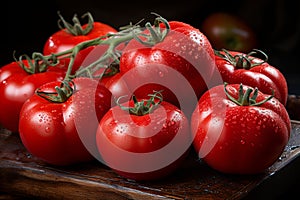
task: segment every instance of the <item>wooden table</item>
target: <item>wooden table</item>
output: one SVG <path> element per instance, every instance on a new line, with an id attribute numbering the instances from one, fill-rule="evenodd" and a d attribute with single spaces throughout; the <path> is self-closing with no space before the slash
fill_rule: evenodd
<path id="1" fill-rule="evenodd" d="M 5 192 L 4 199 L 10 195 L 15 196 L 38 197 L 45 199 L 154 199 L 211 199 L 215 200 L 220 199 L 239 199 L 246 198 L 254 190 L 264 184 L 274 184 L 275 178 L 277 174 L 281 174 L 288 168 L 287 166 L 294 162 L 300 153 L 300 121 L 293 120 L 291 136 L 290 140 L 284 152 L 278 161 L 264 174 L 248 176 L 235 176 L 218 173 L 207 166 L 192 153 L 182 167 L 169 177 L 159 181 L 140 183 L 122 178 L 98 161 L 76 165 L 71 167 L 56 167 L 45 164 L 29 154 L 21 143 L 19 136 L 3 129 L 0 130 L 0 191 Z M 288 181 L 280 184 L 288 186 Z M 275 194 L 277 190 L 273 190 L 269 194 Z"/>

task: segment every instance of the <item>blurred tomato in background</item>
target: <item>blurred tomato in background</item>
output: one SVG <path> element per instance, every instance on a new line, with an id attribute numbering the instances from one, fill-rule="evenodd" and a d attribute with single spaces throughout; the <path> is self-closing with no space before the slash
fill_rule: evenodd
<path id="1" fill-rule="evenodd" d="M 246 53 L 250 52 L 253 48 L 258 48 L 258 42 L 256 34 L 251 26 L 243 19 L 237 15 L 225 12 L 213 12 L 205 18 L 200 26 L 200 30 L 205 34 L 210 41 L 212 45 L 215 49 L 220 50 L 223 48 L 230 50 L 238 51 Z"/>

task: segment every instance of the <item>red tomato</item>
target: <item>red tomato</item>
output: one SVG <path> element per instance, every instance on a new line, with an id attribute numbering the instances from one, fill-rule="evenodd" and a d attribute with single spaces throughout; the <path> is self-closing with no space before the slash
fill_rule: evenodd
<path id="1" fill-rule="evenodd" d="M 230 96 L 226 96 L 223 84 L 212 88 L 201 97 L 195 110 L 192 116 L 191 124 L 191 128 L 194 138 L 193 145 L 200 158 L 204 160 L 208 165 L 220 172 L 238 174 L 250 174 L 261 173 L 273 164 L 281 155 L 289 139 L 291 127 L 289 116 L 284 106 L 278 100 L 251 87 L 239 84 L 228 84 L 225 89 Z M 254 96 L 257 91 L 257 97 Z"/>
<path id="2" fill-rule="evenodd" d="M 115 33 L 118 31 L 109 25 L 101 22 L 95 22 L 89 12 L 83 16 L 87 16 L 89 20 L 87 24 L 81 25 L 79 22 L 79 20 L 76 15 L 73 17 L 77 19 L 73 26 L 65 21 L 60 14 L 60 20 L 64 23 L 64 27 L 60 27 L 62 29 L 54 33 L 48 38 L 44 45 L 43 50 L 43 55 L 49 55 L 53 53 L 55 54 L 66 51 L 74 47 L 80 43 L 97 38 L 104 36 L 109 33 Z M 94 46 L 91 46 L 79 51 L 76 57 L 74 65 L 73 72 L 75 72 L 85 59 L 88 54 L 96 47 Z"/>
<path id="3" fill-rule="evenodd" d="M 68 165 L 92 160 L 96 155 L 94 151 L 96 147 L 95 137 L 97 128 L 99 121 L 111 106 L 111 94 L 105 87 L 94 80 L 87 78 L 76 78 L 73 80 L 76 89 L 73 92 L 67 99 L 60 102 L 54 102 L 41 97 L 37 92 L 24 103 L 20 115 L 19 131 L 21 140 L 26 148 L 31 154 L 48 163 L 55 165 Z M 55 87 L 60 87 L 61 82 L 55 81 L 43 85 L 37 90 L 47 93 L 42 96 L 46 96 L 51 92 L 56 92 Z"/>
<path id="4" fill-rule="evenodd" d="M 170 31 L 162 41 L 158 42 L 151 46 L 147 46 L 136 40 L 131 40 L 127 45 L 122 53 L 120 60 L 120 71 L 124 74 L 123 78 L 128 85 L 128 88 L 139 98 L 147 98 L 147 95 L 155 90 L 159 91 L 163 90 L 164 101 L 170 102 L 182 109 L 188 116 L 189 112 L 184 109 L 182 105 L 193 105 L 193 101 L 196 100 L 194 104 L 196 104 L 197 98 L 201 96 L 207 89 L 207 85 L 215 68 L 214 61 L 214 52 L 207 38 L 197 29 L 183 22 L 169 21 Z M 165 30 L 163 25 L 161 25 L 161 33 Z M 144 33 L 149 35 L 148 28 Z M 157 35 L 161 35 L 159 32 Z"/>
<path id="5" fill-rule="evenodd" d="M 27 72 L 19 66 L 18 62 L 12 62 L 0 68 L 0 108 L 2 113 L 0 116 L 0 124 L 5 128 L 13 132 L 18 132 L 19 113 L 22 106 L 25 101 L 34 94 L 34 91 L 41 85 L 48 82 L 53 81 L 62 81 L 65 75 L 65 66 L 69 63 L 61 61 L 56 67 L 48 67 L 45 72 L 31 74 Z M 27 60 L 23 60 L 24 65 L 27 67 L 29 66 Z"/>
<path id="6" fill-rule="evenodd" d="M 140 99 L 136 101 L 132 100 L 111 108 L 103 117 L 100 122 L 97 130 L 96 139 L 99 152 L 102 158 L 102 162 L 110 167 L 123 177 L 135 180 L 150 180 L 159 179 L 168 175 L 175 171 L 182 163 L 188 154 L 191 144 L 191 138 L 188 121 L 183 112 L 173 105 L 164 101 L 159 103 L 154 99 Z M 124 107 L 130 107 L 129 113 Z"/>
<path id="7" fill-rule="evenodd" d="M 89 21 L 88 23 L 81 26 L 81 24 L 79 23 L 74 23 L 73 27 L 70 23 L 69 26 L 65 27 L 51 35 L 47 40 L 44 46 L 43 53 L 46 55 L 50 55 L 48 54 L 62 52 L 74 47 L 76 45 L 82 42 L 100 37 L 105 35 L 108 33 L 114 33 L 118 31 L 114 28 L 106 24 L 99 22 L 94 22 L 92 18 L 92 16 L 88 15 L 89 17 Z M 66 23 L 61 16 L 60 15 L 60 19 Z"/>
<path id="8" fill-rule="evenodd" d="M 215 49 L 219 50 L 223 48 L 230 50 L 243 52 L 245 53 L 250 51 L 258 46 L 258 40 L 256 34 L 252 28 L 247 22 L 235 15 L 228 13 L 221 12 L 217 12 L 209 15 L 205 18 L 201 25 L 201 30 L 207 37 Z"/>
<path id="9" fill-rule="evenodd" d="M 271 65 L 267 61 L 267 56 L 263 52 L 259 50 L 251 51 L 250 53 L 246 54 L 240 52 L 230 51 L 217 51 L 215 58 L 217 70 L 214 75 L 221 76 L 224 82 L 233 83 L 239 84 L 240 83 L 254 87 L 258 87 L 261 92 L 271 95 L 274 91 L 276 98 L 282 103 L 286 106 L 288 95 L 288 89 L 287 82 L 284 76 L 278 69 Z M 266 59 L 264 60 L 255 56 L 260 56 L 261 53 L 265 55 Z"/>

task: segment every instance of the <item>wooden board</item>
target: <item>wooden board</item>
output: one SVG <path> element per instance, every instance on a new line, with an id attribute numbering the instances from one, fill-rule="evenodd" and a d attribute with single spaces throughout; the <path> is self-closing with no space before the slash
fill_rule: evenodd
<path id="1" fill-rule="evenodd" d="M 29 154 L 22 144 L 17 134 L 13 134 L 3 129 L 0 130 L 0 191 L 13 195 L 21 195 L 29 197 L 40 197 L 44 199 L 152 199 L 240 199 L 247 196 L 247 194 L 260 185 L 266 180 L 271 179 L 276 174 L 283 169 L 300 154 L 300 121 L 292 121 L 292 128 L 291 137 L 287 146 L 284 152 L 278 161 L 264 174 L 248 176 L 235 176 L 222 174 L 211 169 L 198 159 L 192 153 L 182 167 L 169 177 L 159 181 L 140 183 L 122 178 L 107 167 L 96 161 L 82 164 L 70 167 L 55 167 L 45 164 Z"/>

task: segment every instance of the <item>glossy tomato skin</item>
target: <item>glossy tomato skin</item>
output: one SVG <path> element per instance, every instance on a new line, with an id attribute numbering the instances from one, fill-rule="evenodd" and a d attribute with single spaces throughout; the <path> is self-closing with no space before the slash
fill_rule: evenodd
<path id="1" fill-rule="evenodd" d="M 127 75 L 123 77 L 128 84 L 129 89 L 139 98 L 146 98 L 152 86 L 156 90 L 163 90 L 164 100 L 173 104 L 181 108 L 177 101 L 181 102 L 180 97 L 184 97 L 189 103 L 188 97 L 200 97 L 207 88 L 206 84 L 210 79 L 215 68 L 214 63 L 214 52 L 206 36 L 197 29 L 185 23 L 176 21 L 169 21 L 170 31 L 163 41 L 158 43 L 151 47 L 143 45 L 136 40 L 132 40 L 128 43 L 121 56 L 120 61 L 120 71 Z M 168 94 L 173 92 L 173 96 Z"/>
<path id="2" fill-rule="evenodd" d="M 86 35 L 80 35 L 76 36 L 68 32 L 64 29 L 58 31 L 52 34 L 47 40 L 44 45 L 43 50 L 44 55 L 48 55 L 52 53 L 56 53 L 68 50 L 69 49 L 82 42 L 100 37 L 105 35 L 108 33 L 113 33 L 117 32 L 116 29 L 106 24 L 99 22 L 94 22 L 94 28 Z M 86 24 L 81 27 L 84 29 L 86 28 L 87 24 Z"/>
<path id="3" fill-rule="evenodd" d="M 286 105 L 288 97 L 288 87 L 287 82 L 284 76 L 281 71 L 267 62 L 265 62 L 261 59 L 256 57 L 248 56 L 251 61 L 251 65 L 254 65 L 250 69 L 238 68 L 238 67 L 222 57 L 218 55 L 215 56 L 216 68 L 217 70 L 214 75 L 213 81 L 216 75 L 221 76 L 223 81 L 229 83 L 233 83 L 238 84 L 243 83 L 244 85 L 248 85 L 253 87 L 257 87 L 261 92 L 271 95 L 274 90 L 274 95 L 282 104 Z M 241 55 L 245 56 L 246 54 L 240 52 L 232 51 L 228 51 L 232 56 Z"/>
<path id="4" fill-rule="evenodd" d="M 95 147 L 95 136 L 98 122 L 111 106 L 111 94 L 104 86 L 99 85 L 97 81 L 87 78 L 76 78 L 73 80 L 76 87 L 76 92 L 64 102 L 60 103 L 52 102 L 41 97 L 36 93 L 25 102 L 20 113 L 19 132 L 21 140 L 28 151 L 34 156 L 49 164 L 61 166 L 64 166 L 93 160 L 96 156 L 93 151 Z M 40 86 L 40 91 L 49 92 L 55 92 L 54 86 L 60 86 L 61 82 L 55 81 Z"/>
<path id="5" fill-rule="evenodd" d="M 65 65 L 66 63 L 62 61 L 58 66 L 54 67 L 49 67 L 45 72 L 33 74 L 29 74 L 20 67 L 17 62 L 12 62 L 0 68 L 0 108 L 3 114 L 0 115 L 0 124 L 5 128 L 13 132 L 17 132 L 18 130 L 19 114 L 22 106 L 25 101 L 34 94 L 34 91 L 41 85 L 48 82 L 53 81 L 59 81 L 64 79 L 65 73 Z M 28 64 L 27 60 L 23 60 L 24 64 L 26 65 Z"/>
<path id="6" fill-rule="evenodd" d="M 207 37 L 211 43 L 214 49 L 220 50 L 223 48 L 234 51 L 238 51 L 246 53 L 250 51 L 255 48 L 258 48 L 258 39 L 255 32 L 252 27 L 248 24 L 244 20 L 233 14 L 222 12 L 215 12 L 217 13 L 212 13 L 205 18 L 202 23 L 200 29 Z"/>
<path id="7" fill-rule="evenodd" d="M 234 103 L 225 96 L 223 84 L 210 89 L 210 91 L 204 94 L 199 101 L 198 105 L 193 114 L 191 122 L 191 128 L 194 138 L 193 145 L 200 158 L 202 159 L 210 166 L 214 169 L 224 173 L 239 174 L 251 174 L 262 173 L 276 161 L 281 155 L 289 139 L 291 126 L 288 114 L 284 106 L 275 97 L 259 106 L 240 106 Z M 238 98 L 239 84 L 229 84 L 227 87 L 229 94 L 235 98 Z M 260 102 L 270 96 L 259 91 L 256 102 Z M 244 85 L 243 88 L 244 92 L 249 86 Z"/>
<path id="8" fill-rule="evenodd" d="M 110 109 L 103 117 L 99 124 L 96 137 L 98 148 L 100 154 L 103 162 L 114 170 L 120 175 L 126 178 L 139 181 L 154 180 L 160 179 L 174 172 L 182 163 L 188 154 L 191 144 L 190 131 L 188 121 L 183 112 L 173 105 L 167 102 L 162 102 L 159 106 L 149 114 L 139 116 L 130 114 L 126 111 L 122 110 L 119 105 Z M 124 102 L 122 106 L 128 106 L 128 102 Z"/>
<path id="9" fill-rule="evenodd" d="M 107 24 L 100 22 L 93 22 L 93 29 L 85 35 L 74 35 L 66 30 L 67 29 L 62 29 L 52 34 L 46 41 L 43 48 L 43 54 L 46 55 L 54 54 L 62 52 L 70 49 L 82 42 L 83 42 L 97 38 L 98 38 L 105 35 L 109 33 L 116 33 L 117 31 L 116 29 Z M 86 48 L 79 51 L 75 58 L 74 64 L 71 72 L 75 73 L 76 71 L 81 65 L 85 60 L 85 59 L 95 48 L 95 46 L 90 46 Z M 82 25 L 82 29 L 87 29 L 85 28 L 89 25 L 88 24 Z"/>

